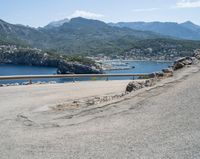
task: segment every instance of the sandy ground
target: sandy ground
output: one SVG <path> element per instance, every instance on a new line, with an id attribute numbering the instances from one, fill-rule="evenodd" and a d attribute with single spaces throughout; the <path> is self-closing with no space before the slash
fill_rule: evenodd
<path id="1" fill-rule="evenodd" d="M 200 158 L 200 82 L 200 75 L 199 66 L 193 66 L 176 72 L 174 77 L 160 81 L 157 85 L 149 88 L 145 88 L 127 95 L 121 95 L 124 91 L 126 86 L 129 81 L 111 81 L 87 82 L 64 84 L 8 87 L 0 88 L 0 158 L 19 158 L 30 159 L 34 158 L 41 159 L 50 158 L 55 159 L 78 158 L 82 159 L 87 158 L 120 158 L 118 159 L 130 158 Z M 115 97 L 117 93 L 119 95 L 111 101 L 93 105 L 88 104 L 84 105 L 84 103 L 90 102 L 90 99 L 98 99 L 107 96 Z"/>

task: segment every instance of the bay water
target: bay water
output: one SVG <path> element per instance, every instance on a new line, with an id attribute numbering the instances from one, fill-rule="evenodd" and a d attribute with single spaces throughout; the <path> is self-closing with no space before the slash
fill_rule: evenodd
<path id="1" fill-rule="evenodd" d="M 0 76 L 22 75 L 51 75 L 56 74 L 57 68 L 51 67 L 28 66 L 21 65 L 1 64 L 0 65 Z M 132 69 L 122 70 L 111 70 L 105 71 L 105 73 L 110 74 L 125 74 L 132 73 L 130 74 L 143 73 L 149 73 L 161 71 L 164 68 L 166 68 L 172 64 L 172 62 L 165 62 L 147 61 L 128 61 L 127 66 L 131 68 Z M 39 82 L 37 81 L 46 82 L 54 81 L 58 83 L 62 83 L 66 82 L 73 81 L 73 79 L 65 78 L 61 78 L 63 79 L 38 79 L 32 81 L 34 82 Z M 27 82 L 24 80 L 8 80 L 6 81 L 0 81 L 1 84 L 14 83 L 18 83 Z M 122 80 L 133 79 L 130 77 L 111 77 L 113 78 L 109 78 L 109 80 Z M 79 78 L 81 79 L 76 79 L 76 81 L 95 80 L 97 80 L 98 79 L 92 78 L 93 79 L 87 78 Z M 99 80 L 105 80 L 105 78 L 100 78 Z"/>

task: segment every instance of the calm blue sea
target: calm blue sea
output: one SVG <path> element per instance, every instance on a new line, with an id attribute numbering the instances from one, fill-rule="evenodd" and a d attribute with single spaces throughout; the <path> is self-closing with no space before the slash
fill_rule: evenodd
<path id="1" fill-rule="evenodd" d="M 57 69 L 53 67 L 45 67 L 31 66 L 17 65 L 13 65 L 3 64 L 1 65 L 0 66 L 0 76 L 19 75 L 34 75 L 56 74 L 56 71 Z M 144 61 L 129 61 L 128 64 L 129 62 L 128 66 L 134 66 L 135 68 L 127 70 L 116 70 L 106 71 L 106 73 L 149 73 L 153 72 L 160 71 L 164 68 L 165 68 L 171 65 L 173 63 L 169 62 L 164 62 Z M 72 81 L 72 79 L 37 79 L 39 80 L 35 80 L 32 82 L 37 82 L 39 81 L 44 82 L 55 81 L 61 83 L 65 82 Z M 16 80 L 12 81 L 0 81 L 1 85 L 3 83 L 18 83 L 27 82 L 25 81 L 20 80 Z M 116 77 L 112 78 L 108 78 L 113 80 L 124 79 L 130 79 L 132 78 L 124 77 Z M 83 78 L 85 79 L 75 79 L 79 81 L 86 80 L 91 80 L 87 78 Z M 98 80 L 105 80 L 105 78 L 102 78 Z"/>

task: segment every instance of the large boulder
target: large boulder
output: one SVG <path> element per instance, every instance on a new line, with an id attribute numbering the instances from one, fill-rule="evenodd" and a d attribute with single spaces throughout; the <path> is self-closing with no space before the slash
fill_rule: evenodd
<path id="1" fill-rule="evenodd" d="M 139 89 L 143 88 L 144 84 L 140 83 L 136 81 L 133 81 L 129 83 L 126 88 L 126 92 L 130 92 L 135 91 Z"/>
<path id="2" fill-rule="evenodd" d="M 176 70 L 183 68 L 185 66 L 182 62 L 178 62 L 174 64 L 173 69 Z"/>
<path id="3" fill-rule="evenodd" d="M 130 92 L 138 90 L 145 87 L 149 87 L 153 85 L 154 82 L 153 81 L 155 80 L 149 79 L 145 80 L 138 80 L 132 81 L 128 84 L 126 88 L 126 92 Z"/>

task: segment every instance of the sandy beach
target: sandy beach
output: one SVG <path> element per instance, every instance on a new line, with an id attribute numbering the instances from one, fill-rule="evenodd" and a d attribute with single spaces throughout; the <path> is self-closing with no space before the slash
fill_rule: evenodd
<path id="1" fill-rule="evenodd" d="M 1 158 L 15 158 L 38 159 L 51 158 L 55 159 L 78 158 L 147 158 L 200 158 L 200 134 L 199 117 L 200 109 L 199 105 L 200 101 L 200 68 L 197 64 L 193 66 L 177 71 L 174 76 L 158 82 L 155 86 L 142 89 L 127 95 L 124 94 L 126 86 L 130 81 L 103 81 L 81 82 L 61 84 L 53 84 L 21 86 L 5 87 L 0 88 L 0 150 Z M 97 104 L 91 103 L 97 100 Z"/>

